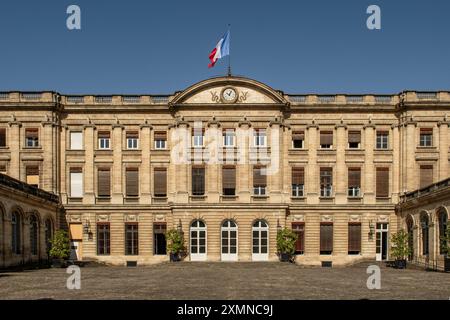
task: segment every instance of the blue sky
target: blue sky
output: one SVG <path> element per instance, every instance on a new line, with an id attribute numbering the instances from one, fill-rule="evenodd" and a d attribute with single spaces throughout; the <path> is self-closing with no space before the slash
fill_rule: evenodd
<path id="1" fill-rule="evenodd" d="M 211 77 L 226 74 L 226 60 L 218 62 L 215 68 L 208 69 L 208 55 L 227 28 L 227 23 L 231 24 L 231 57 L 233 73 L 253 78 L 288 93 L 395 93 L 404 90 L 450 90 L 450 0 L 310 0 L 306 1 L 296 0 L 232 0 L 224 1 L 190 0 L 114 0 L 1 0 L 0 8 L 0 91 L 15 90 L 54 90 L 64 93 L 125 94 L 163 94 L 181 90 L 198 81 Z M 81 6 L 82 31 L 69 31 L 66 27 L 66 9 L 71 3 Z M 366 8 L 372 4 L 380 5 L 382 12 L 382 30 L 371 31 L 366 28 Z"/>

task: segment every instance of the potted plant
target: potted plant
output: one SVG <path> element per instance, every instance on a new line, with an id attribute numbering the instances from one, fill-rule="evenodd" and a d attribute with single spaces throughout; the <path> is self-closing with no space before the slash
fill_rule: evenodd
<path id="1" fill-rule="evenodd" d="M 445 234 L 442 237 L 441 235 L 441 240 L 443 249 L 444 257 L 444 271 L 446 272 L 450 272 L 450 227 L 448 223 L 447 226 Z"/>
<path id="2" fill-rule="evenodd" d="M 185 248 L 184 243 L 184 238 L 182 233 L 175 229 L 172 229 L 167 232 L 166 236 L 167 242 L 167 251 L 169 252 L 170 256 L 170 261 L 173 262 L 181 261 L 181 255 Z"/>
<path id="3" fill-rule="evenodd" d="M 405 230 L 401 229 L 396 233 L 392 235 L 391 244 L 391 254 L 395 259 L 395 267 L 401 269 L 406 268 L 407 262 L 407 257 L 411 254 L 411 250 L 409 246 L 409 235 Z"/>
<path id="4" fill-rule="evenodd" d="M 281 262 L 287 262 L 291 261 L 291 259 L 295 252 L 295 244 L 297 240 L 297 234 L 290 229 L 285 228 L 283 229 L 278 231 L 277 236 L 277 249 L 279 257 Z"/>
<path id="5" fill-rule="evenodd" d="M 55 232 L 54 239 L 50 240 L 51 246 L 49 254 L 52 259 L 52 266 L 57 267 L 64 267 L 68 258 L 70 257 L 70 241 L 67 232 L 63 230 L 59 230 Z"/>

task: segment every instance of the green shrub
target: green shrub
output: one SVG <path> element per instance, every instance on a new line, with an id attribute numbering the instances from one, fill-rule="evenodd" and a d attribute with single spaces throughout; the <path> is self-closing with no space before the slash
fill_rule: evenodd
<path id="1" fill-rule="evenodd" d="M 293 255 L 295 252 L 295 244 L 298 238 L 297 234 L 290 229 L 286 228 L 285 228 L 277 232 L 277 250 L 279 254 L 288 254 Z"/>
<path id="2" fill-rule="evenodd" d="M 398 231 L 399 232 L 393 234 L 391 238 L 391 255 L 397 260 L 405 260 L 411 253 L 411 249 L 409 246 L 409 234 L 404 230 L 402 229 Z"/>
<path id="3" fill-rule="evenodd" d="M 166 236 L 167 242 L 167 251 L 170 253 L 175 254 L 179 254 L 179 253 L 184 251 L 185 248 L 184 243 L 184 238 L 182 234 L 178 231 L 176 229 L 172 229 L 167 232 Z"/>
<path id="4" fill-rule="evenodd" d="M 67 232 L 63 230 L 59 230 L 57 231 L 56 231 L 54 236 L 52 240 L 50 240 L 51 246 L 51 248 L 49 252 L 50 257 L 57 259 L 68 259 L 70 256 L 70 241 Z"/>

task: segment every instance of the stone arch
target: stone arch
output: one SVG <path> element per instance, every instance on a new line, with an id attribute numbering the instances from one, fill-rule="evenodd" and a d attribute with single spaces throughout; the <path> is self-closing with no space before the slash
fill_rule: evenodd
<path id="1" fill-rule="evenodd" d="M 419 222 L 420 222 L 419 226 L 421 237 L 421 244 L 422 250 L 421 252 L 423 256 L 429 255 L 430 250 L 429 235 L 430 231 L 431 217 L 428 211 L 424 210 L 422 211 L 421 211 L 419 215 L 420 219 Z"/>
<path id="2" fill-rule="evenodd" d="M 24 232 L 25 220 L 26 216 L 25 213 L 21 207 L 17 205 L 15 205 L 11 208 L 10 213 L 11 217 L 10 221 L 11 225 L 11 253 L 18 255 L 24 255 Z"/>
<path id="3" fill-rule="evenodd" d="M 438 253 L 441 255 L 445 254 L 445 241 L 443 238 L 446 234 L 447 230 L 449 227 L 449 213 L 446 207 L 442 206 L 438 208 L 437 208 L 435 212 L 437 229 L 437 235 Z"/>

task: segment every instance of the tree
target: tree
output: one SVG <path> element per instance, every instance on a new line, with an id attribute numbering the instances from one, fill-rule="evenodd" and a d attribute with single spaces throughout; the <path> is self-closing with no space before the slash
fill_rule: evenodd
<path id="1" fill-rule="evenodd" d="M 411 253 L 411 249 L 409 246 L 409 235 L 403 228 L 396 233 L 392 235 L 391 242 L 391 253 L 393 257 L 397 260 L 406 260 L 406 259 Z"/>
<path id="2" fill-rule="evenodd" d="M 295 252 L 295 244 L 298 238 L 297 234 L 290 229 L 286 228 L 284 228 L 277 233 L 277 249 L 279 254 L 284 254 L 293 255 Z"/>
<path id="3" fill-rule="evenodd" d="M 185 248 L 184 243 L 184 238 L 182 234 L 178 231 L 176 229 L 172 229 L 168 231 L 166 236 L 167 240 L 167 251 L 172 254 L 178 254 L 184 251 Z"/>
<path id="4" fill-rule="evenodd" d="M 52 258 L 65 260 L 69 258 L 70 254 L 70 241 L 67 232 L 63 230 L 59 230 L 55 232 L 54 239 L 50 240 L 51 246 L 49 253 Z"/>

